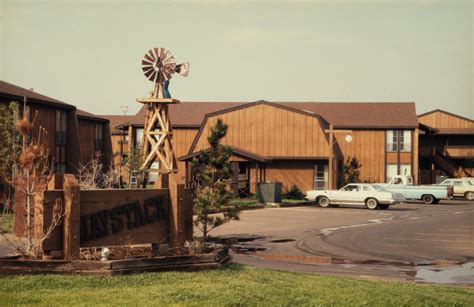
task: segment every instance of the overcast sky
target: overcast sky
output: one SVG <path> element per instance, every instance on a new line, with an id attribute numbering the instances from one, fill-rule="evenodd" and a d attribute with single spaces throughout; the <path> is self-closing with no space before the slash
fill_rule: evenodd
<path id="1" fill-rule="evenodd" d="M 22 86 L 75 105 L 79 108 L 98 114 L 121 114 L 121 106 L 128 106 L 131 115 L 140 107 L 135 98 L 146 96 L 154 85 L 142 75 L 140 63 L 144 53 L 153 46 L 170 49 L 178 63 L 189 61 L 192 67 L 188 79 L 175 74 L 170 86 L 172 96 L 183 101 L 253 101 L 262 99 L 270 101 L 416 101 L 418 113 L 440 108 L 474 118 L 473 72 L 474 52 L 473 27 L 474 1 L 266 1 L 229 2 L 225 1 L 40 1 L 0 0 L 0 79 Z"/>

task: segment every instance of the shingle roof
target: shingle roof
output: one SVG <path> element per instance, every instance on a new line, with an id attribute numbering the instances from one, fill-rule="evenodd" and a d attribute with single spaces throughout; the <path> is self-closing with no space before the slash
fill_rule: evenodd
<path id="1" fill-rule="evenodd" d="M 388 127 L 411 128 L 416 128 L 418 125 L 418 119 L 416 115 L 415 103 L 409 102 L 393 102 L 389 103 L 385 102 L 367 103 L 368 102 L 345 103 L 338 102 L 318 103 L 311 102 L 307 103 L 284 103 L 298 109 L 310 111 L 320 115 L 336 127 L 341 128 L 384 128 Z"/>
<path id="2" fill-rule="evenodd" d="M 375 103 L 368 103 L 364 102 L 356 103 L 328 102 L 278 102 L 276 103 L 304 111 L 308 111 L 321 116 L 337 128 L 416 128 L 418 125 L 418 120 L 416 115 L 415 104 L 411 102 Z M 199 127 L 201 124 L 206 114 L 245 104 L 244 102 L 182 102 L 179 104 L 170 105 L 169 109 L 170 119 L 174 127 Z M 131 124 L 140 126 L 143 125 L 146 110 L 145 106 L 134 116 L 121 124 Z"/>
<path id="3" fill-rule="evenodd" d="M 99 115 L 102 117 L 108 119 L 110 123 L 110 127 L 112 132 L 118 132 L 118 130 L 116 128 L 117 126 L 130 123 L 136 116 L 137 115 Z"/>
<path id="4" fill-rule="evenodd" d="M 13 97 L 16 99 L 23 101 L 23 97 L 27 97 L 31 100 L 45 104 L 48 104 L 68 108 L 74 108 L 74 106 L 53 98 L 49 97 L 27 89 L 18 86 L 4 81 L 0 79 L 0 95 L 5 95 Z"/>
<path id="5" fill-rule="evenodd" d="M 76 109 L 76 115 L 80 118 L 99 121 L 109 121 L 109 119 L 103 116 L 99 116 L 85 111 L 84 110 Z"/>

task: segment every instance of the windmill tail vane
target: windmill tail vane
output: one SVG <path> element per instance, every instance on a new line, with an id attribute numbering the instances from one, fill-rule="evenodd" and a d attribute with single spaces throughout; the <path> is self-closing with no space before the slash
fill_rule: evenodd
<path id="1" fill-rule="evenodd" d="M 187 77 L 189 74 L 189 66 L 190 66 L 189 62 L 187 62 L 180 64 L 176 65 L 176 67 L 175 71 L 179 74 L 184 77 Z"/>

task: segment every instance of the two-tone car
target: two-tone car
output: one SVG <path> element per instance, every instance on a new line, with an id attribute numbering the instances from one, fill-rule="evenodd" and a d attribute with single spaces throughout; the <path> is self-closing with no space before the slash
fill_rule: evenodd
<path id="1" fill-rule="evenodd" d="M 371 210 L 379 208 L 382 209 L 388 209 L 390 205 L 398 204 L 404 200 L 403 195 L 398 193 L 392 193 L 386 190 L 379 185 L 373 184 L 351 183 L 338 190 L 312 190 L 307 192 L 306 197 L 307 200 L 316 202 L 321 207 L 326 208 L 333 204 L 342 205 L 357 205 L 366 207 Z"/>
<path id="2" fill-rule="evenodd" d="M 463 197 L 467 200 L 471 200 L 470 201 L 474 200 L 474 180 L 467 177 L 463 178 L 452 178 L 446 179 L 437 185 L 444 186 L 452 186 L 453 190 L 453 196 L 458 197 Z"/>

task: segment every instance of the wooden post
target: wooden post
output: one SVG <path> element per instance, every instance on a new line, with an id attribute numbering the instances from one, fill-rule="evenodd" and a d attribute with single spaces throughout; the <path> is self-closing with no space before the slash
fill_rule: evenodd
<path id="1" fill-rule="evenodd" d="M 417 185 L 419 182 L 419 129 L 415 129 L 412 136 L 413 141 L 412 142 L 412 149 L 411 147 L 412 155 L 412 171 L 414 180 L 414 184 Z"/>
<path id="2" fill-rule="evenodd" d="M 64 199 L 64 221 L 63 244 L 63 256 L 65 260 L 74 260 L 79 259 L 80 255 L 80 186 L 75 177 L 71 174 L 65 174 L 64 177 L 63 191 Z"/>
<path id="3" fill-rule="evenodd" d="M 336 174 L 334 164 L 335 166 L 334 159 L 334 143 L 335 145 L 334 135 L 335 133 L 344 134 L 351 134 L 353 130 L 334 130 L 334 128 L 333 124 L 329 124 L 329 129 L 324 130 L 324 132 L 329 134 L 329 161 L 328 170 L 328 181 L 329 189 L 335 189 L 336 187 L 336 182 L 335 177 L 336 179 Z"/>
<path id="4" fill-rule="evenodd" d="M 329 147 L 330 151 L 329 156 L 329 167 L 328 165 L 329 171 L 328 177 L 329 185 L 329 189 L 334 189 L 334 175 L 333 173 L 334 169 L 333 165 L 334 145 L 334 135 L 333 124 L 329 124 Z"/>
<path id="5" fill-rule="evenodd" d="M 185 222 L 185 210 L 187 206 L 185 202 L 190 200 L 185 196 L 186 190 L 185 192 L 184 184 L 180 183 L 177 174 L 170 174 L 169 177 L 170 205 L 170 247 L 180 247 L 184 245 L 186 239 Z"/>
<path id="6" fill-rule="evenodd" d="M 47 186 L 47 190 L 51 190 L 60 189 L 63 187 L 64 174 L 54 173 L 56 174 L 53 174 Z"/>
<path id="7" fill-rule="evenodd" d="M 184 216 L 185 236 L 185 240 L 192 241 L 193 239 L 193 227 L 194 229 L 193 218 L 194 214 L 193 207 L 193 190 L 185 187 L 184 192 L 184 209 L 185 211 Z"/>

